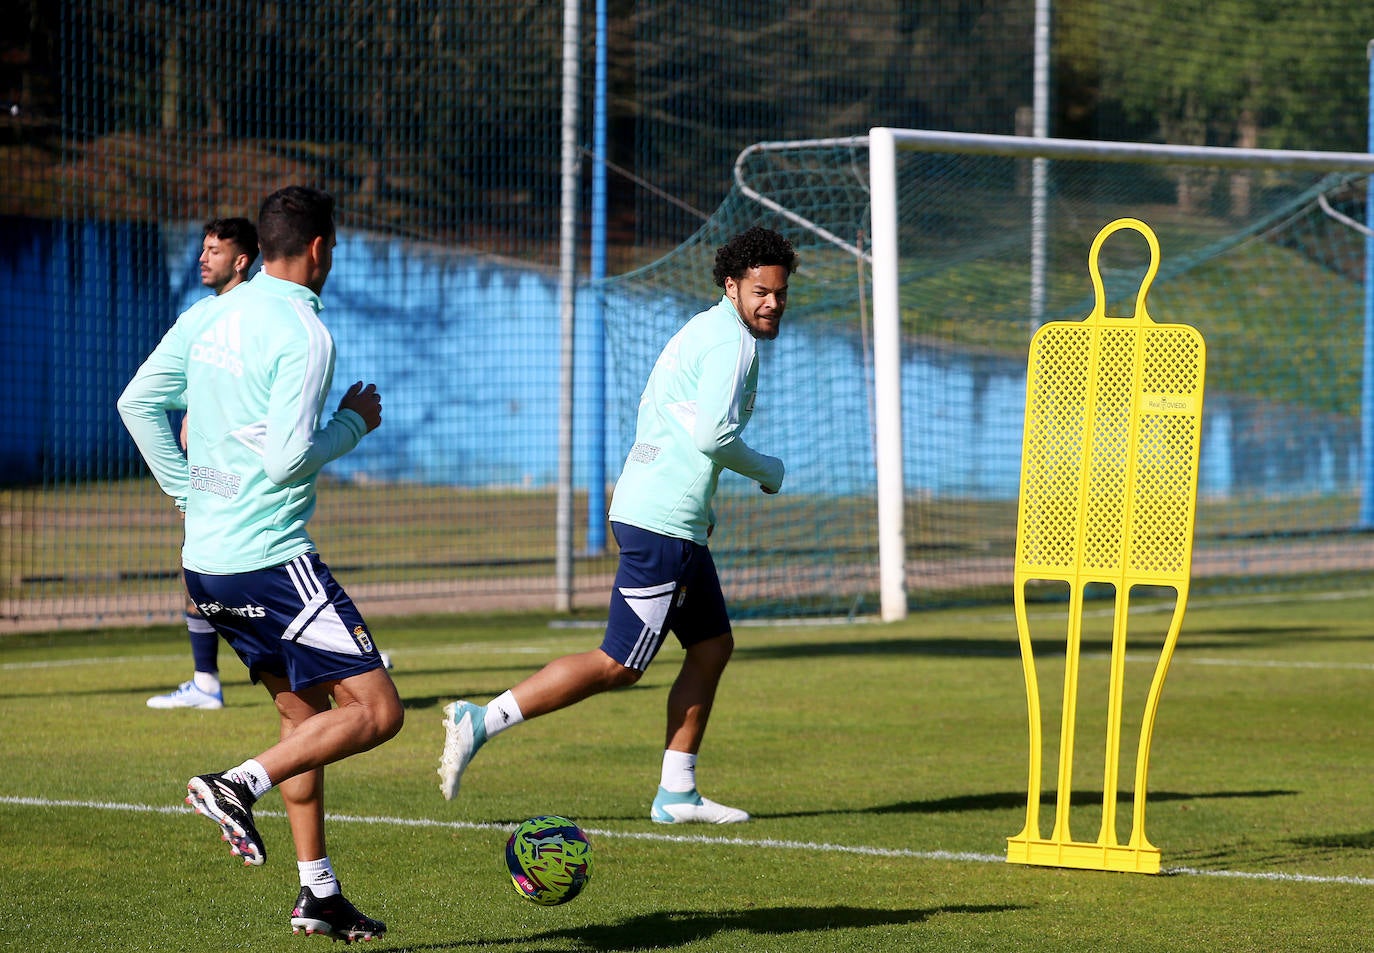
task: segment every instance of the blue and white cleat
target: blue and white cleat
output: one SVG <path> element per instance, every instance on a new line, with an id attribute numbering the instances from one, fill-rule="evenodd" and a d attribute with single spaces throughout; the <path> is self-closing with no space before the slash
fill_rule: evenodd
<path id="1" fill-rule="evenodd" d="M 669 824 L 693 823 L 728 824 L 747 822 L 750 817 L 748 813 L 740 809 L 726 806 L 703 797 L 695 789 L 687 792 L 669 792 L 660 786 L 654 799 L 651 811 L 651 820 L 658 823 Z"/>
<path id="2" fill-rule="evenodd" d="M 458 793 L 462 776 L 473 756 L 487 740 L 485 724 L 485 707 L 461 699 L 444 707 L 445 742 L 438 773 L 441 780 L 440 790 L 446 800 L 452 800 Z"/>
<path id="3" fill-rule="evenodd" d="M 192 681 L 186 681 L 175 690 L 167 694 L 150 697 L 147 701 L 147 706 L 154 709 L 170 709 L 185 708 L 210 710 L 223 708 L 223 695 L 221 690 L 211 693 L 204 691 Z"/>

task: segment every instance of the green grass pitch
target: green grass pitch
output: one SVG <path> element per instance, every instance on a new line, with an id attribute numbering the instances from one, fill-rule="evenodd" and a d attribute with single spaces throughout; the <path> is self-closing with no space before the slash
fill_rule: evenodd
<path id="1" fill-rule="evenodd" d="M 1164 691 L 1150 765 L 1147 834 L 1162 851 L 1165 875 L 1143 876 L 1008 865 L 1002 859 L 1026 812 L 1025 694 L 1010 608 L 994 606 L 918 613 L 902 624 L 742 625 L 698 767 L 703 792 L 754 813 L 751 823 L 727 828 L 654 826 L 647 818 L 661 754 L 665 694 L 681 656 L 672 641 L 638 686 L 529 723 L 496 739 L 474 760 L 457 801 L 443 802 L 437 788 L 441 705 L 461 695 L 484 701 L 552 657 L 596 644 L 598 627 L 553 625 L 546 616 L 374 620 L 377 641 L 394 656 L 408 723 L 393 742 L 329 769 L 330 851 L 348 896 L 391 930 L 368 948 L 425 951 L 1015 951 L 1333 951 L 1365 948 L 1374 907 L 1374 747 L 1369 718 L 1374 677 L 1374 580 L 1342 580 L 1340 592 L 1195 596 Z M 271 743 L 276 717 L 227 648 L 221 651 L 227 707 L 221 712 L 149 711 L 143 701 L 186 677 L 189 656 L 183 631 L 156 629 L 0 637 L 0 951 L 183 951 L 323 948 L 324 940 L 292 937 L 287 917 L 298 886 L 287 827 L 275 792 L 257 806 L 269 856 L 264 868 L 239 867 L 211 825 L 181 804 L 188 776 L 233 765 Z M 589 831 L 596 853 L 593 882 L 567 907 L 538 908 L 515 896 L 501 854 L 511 825 L 540 812 L 568 815 Z M 1075 775 L 1075 836 L 1093 837 L 1098 727 L 1083 713 Z M 1047 709 L 1056 713 L 1055 604 L 1034 610 Z M 1148 679 L 1151 633 L 1164 617 L 1141 602 L 1127 680 Z M 1111 619 L 1100 603 L 1085 634 L 1090 660 L 1107 646 Z M 1095 668 L 1082 674 L 1091 695 Z"/>

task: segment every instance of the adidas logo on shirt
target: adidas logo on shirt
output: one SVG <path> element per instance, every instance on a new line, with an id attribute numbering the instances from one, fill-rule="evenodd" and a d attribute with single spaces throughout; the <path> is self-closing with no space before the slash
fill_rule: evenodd
<path id="1" fill-rule="evenodd" d="M 236 377 L 242 377 L 244 369 L 241 353 L 241 343 L 239 323 L 239 312 L 234 311 L 205 331 L 191 349 L 190 354 L 191 361 L 210 365 L 224 370 Z"/>

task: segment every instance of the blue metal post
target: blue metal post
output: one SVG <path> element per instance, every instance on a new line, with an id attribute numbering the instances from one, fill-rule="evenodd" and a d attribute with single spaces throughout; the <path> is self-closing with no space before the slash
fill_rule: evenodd
<path id="1" fill-rule="evenodd" d="M 595 56 L 592 165 L 591 174 L 590 259 L 591 302 L 588 324 L 590 393 L 588 403 L 589 438 L 588 442 L 589 466 L 586 547 L 589 554 L 603 553 L 606 547 L 605 519 L 606 513 L 606 418 L 605 305 L 604 282 L 607 266 L 607 179 L 606 172 L 607 120 L 608 0 L 596 0 L 595 21 Z"/>
<path id="2" fill-rule="evenodd" d="M 1374 239 L 1368 230 L 1374 230 L 1374 175 L 1367 179 L 1365 218 L 1366 225 L 1364 275 L 1364 334 L 1361 418 L 1362 497 L 1359 510 L 1358 529 L 1374 529 Z M 1367 43 L 1367 60 L 1369 67 L 1368 151 L 1374 154 L 1374 39 Z"/>

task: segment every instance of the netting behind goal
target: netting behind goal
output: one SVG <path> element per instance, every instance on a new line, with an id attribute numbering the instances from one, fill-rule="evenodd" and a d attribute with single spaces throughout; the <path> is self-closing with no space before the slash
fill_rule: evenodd
<path id="1" fill-rule="evenodd" d="M 906 582 L 911 606 L 1004 598 L 1011 589 L 1027 348 L 1037 322 L 1082 319 L 1092 307 L 1087 251 L 1101 226 L 1126 215 L 1147 221 L 1160 237 L 1163 264 L 1149 295 L 1154 319 L 1195 325 L 1208 341 L 1209 362 L 1194 573 L 1201 583 L 1253 586 L 1369 569 L 1374 558 L 1359 515 L 1365 477 L 1361 451 L 1362 295 L 1364 175 L 1346 172 L 1179 161 L 1044 160 L 1039 191 L 1032 157 L 909 149 L 897 158 Z M 722 480 L 721 529 L 712 546 L 737 605 L 766 613 L 871 613 L 878 607 L 876 475 L 870 342 L 870 190 L 867 139 L 755 146 L 740 157 L 737 189 L 693 240 L 653 266 L 612 283 L 623 304 L 610 323 L 612 362 L 621 392 L 637 387 L 666 335 L 716 291 L 709 287 L 710 253 L 731 233 L 759 221 L 791 236 L 802 255 L 783 332 L 764 352 L 758 411 L 746 439 L 790 466 L 783 495 L 764 499 L 741 481 Z M 1101 259 L 1109 313 L 1129 315 L 1148 260 L 1147 246 L 1128 237 L 1105 245 Z M 1041 242 L 1031 224 L 1038 214 L 1045 225 Z M 630 403 L 621 430 L 633 426 Z"/>
<path id="2" fill-rule="evenodd" d="M 718 524 L 711 543 L 730 600 L 740 615 L 846 614 L 863 611 L 876 565 L 871 408 L 866 380 L 868 344 L 854 296 L 866 280 L 854 258 L 797 230 L 735 192 L 693 238 L 653 266 L 609 282 L 607 322 L 609 390 L 620 396 L 609 405 L 611 445 L 623 448 L 632 444 L 637 396 L 663 344 L 690 316 L 714 303 L 723 294 L 710 280 L 716 248 L 748 225 L 762 222 L 790 234 L 803 261 L 791 283 L 783 330 L 775 341 L 761 344 L 759 386 L 754 415 L 743 437 L 753 448 L 782 457 L 787 469 L 782 494 L 765 497 L 755 484 L 725 470 L 714 505 Z"/>

